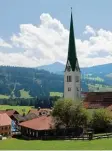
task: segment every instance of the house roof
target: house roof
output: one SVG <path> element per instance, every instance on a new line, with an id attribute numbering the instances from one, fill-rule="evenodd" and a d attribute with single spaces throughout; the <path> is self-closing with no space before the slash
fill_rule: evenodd
<path id="1" fill-rule="evenodd" d="M 13 115 L 14 119 L 15 119 L 19 122 L 23 122 L 24 121 L 24 117 L 21 115 L 19 114 L 15 114 Z"/>
<path id="2" fill-rule="evenodd" d="M 33 119 L 38 117 L 38 115 L 34 113 L 28 113 L 27 115 L 23 116 L 19 114 L 16 114 L 12 116 L 19 122 L 21 122 Z"/>
<path id="3" fill-rule="evenodd" d="M 5 113 L 9 116 L 11 116 L 15 114 L 20 114 L 15 110 L 0 110 L 0 113 Z"/>
<path id="4" fill-rule="evenodd" d="M 52 117 L 50 116 L 40 116 L 40 117 L 27 121 L 20 123 L 19 126 L 25 127 L 36 130 L 46 130 L 50 129 L 53 125 Z"/>
<path id="5" fill-rule="evenodd" d="M 11 119 L 6 113 L 2 113 L 1 115 L 0 113 L 0 126 L 4 126 L 11 125 Z"/>

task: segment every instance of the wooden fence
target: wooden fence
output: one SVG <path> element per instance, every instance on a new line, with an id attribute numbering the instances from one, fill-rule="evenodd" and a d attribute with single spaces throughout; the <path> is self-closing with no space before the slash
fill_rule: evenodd
<path id="1" fill-rule="evenodd" d="M 45 140 L 92 140 L 106 138 L 112 138 L 112 133 L 106 133 L 102 134 L 93 134 L 92 138 L 89 137 L 89 135 L 76 136 L 72 137 L 74 136 L 58 136 L 52 137 L 54 136 L 45 136 L 40 139 Z"/>

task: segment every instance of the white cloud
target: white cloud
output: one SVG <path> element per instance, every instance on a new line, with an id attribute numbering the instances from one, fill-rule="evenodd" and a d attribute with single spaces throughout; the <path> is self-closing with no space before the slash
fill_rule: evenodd
<path id="1" fill-rule="evenodd" d="M 46 63 L 49 63 L 57 61 L 65 61 L 66 53 L 67 55 L 68 39 L 68 30 L 64 28 L 64 27 L 58 20 L 54 19 L 48 14 L 42 14 L 40 17 L 41 23 L 39 26 L 35 26 L 31 24 L 26 24 L 20 25 L 20 33 L 17 35 L 13 35 L 11 39 L 13 43 L 15 46 L 24 48 L 25 52 L 22 54 L 28 57 L 32 57 L 35 56 L 36 60 L 37 58 L 39 62 L 39 65 Z M 37 65 L 38 67 L 38 64 Z"/>
<path id="2" fill-rule="evenodd" d="M 36 26 L 35 26 L 31 24 L 21 24 L 20 27 L 20 31 L 18 34 L 14 34 L 11 38 L 12 44 L 8 44 L 3 41 L 10 49 L 12 45 L 16 52 L 8 53 L 0 52 L 0 64 L 4 65 L 25 66 L 30 67 L 37 66 L 47 64 L 57 61 L 63 62 L 66 63 L 68 47 L 68 38 L 69 32 L 61 23 L 61 22 L 56 19 L 52 18 L 49 14 L 42 14 L 40 17 L 40 25 Z M 107 63 L 111 63 L 112 61 L 112 32 L 101 29 L 97 30 L 88 25 L 85 29 L 84 33 L 89 35 L 88 39 L 85 37 L 86 40 L 76 39 L 76 46 L 79 60 L 80 66 L 84 67 L 85 66 L 89 66 Z M 22 52 L 17 52 L 16 49 L 25 50 Z"/>
<path id="3" fill-rule="evenodd" d="M 12 46 L 6 42 L 1 38 L 0 39 L 0 47 L 3 47 L 12 48 Z"/>
<path id="4" fill-rule="evenodd" d="M 95 30 L 90 26 L 88 24 L 85 28 L 85 31 L 82 33 L 86 34 L 90 34 L 95 35 L 96 34 Z"/>

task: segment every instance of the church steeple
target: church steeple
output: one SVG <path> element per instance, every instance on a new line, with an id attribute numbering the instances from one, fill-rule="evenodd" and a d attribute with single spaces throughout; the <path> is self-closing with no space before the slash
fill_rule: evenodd
<path id="1" fill-rule="evenodd" d="M 68 55 L 67 62 L 64 74 L 64 97 L 65 99 L 80 100 L 81 94 L 81 75 L 79 66 L 76 52 L 75 38 L 74 33 L 73 21 L 72 10 L 71 12 L 71 16 L 70 27 L 69 40 L 68 51 Z"/>
<path id="2" fill-rule="evenodd" d="M 72 7 L 71 9 L 71 16 L 70 27 L 69 40 L 68 50 L 68 54 L 67 63 L 69 61 L 72 71 L 75 71 L 76 67 L 76 64 L 78 60 L 77 59 L 76 49 L 75 40 L 74 31 L 73 20 L 72 11 Z"/>

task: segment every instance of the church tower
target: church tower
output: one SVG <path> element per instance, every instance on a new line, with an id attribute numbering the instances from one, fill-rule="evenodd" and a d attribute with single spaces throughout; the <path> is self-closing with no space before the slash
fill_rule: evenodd
<path id="1" fill-rule="evenodd" d="M 71 15 L 70 28 L 69 39 L 68 52 L 68 56 L 66 65 L 64 75 L 64 98 L 66 99 L 79 100 L 81 97 L 81 76 L 80 69 L 77 57 L 76 50 L 75 41 L 74 32 L 73 21 L 72 12 L 71 10 Z"/>

